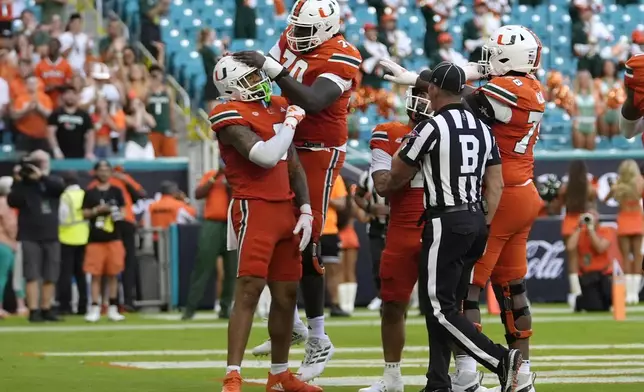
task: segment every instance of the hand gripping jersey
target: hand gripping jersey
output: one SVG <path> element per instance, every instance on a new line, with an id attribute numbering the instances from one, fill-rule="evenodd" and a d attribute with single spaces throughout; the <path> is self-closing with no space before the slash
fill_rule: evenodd
<path id="1" fill-rule="evenodd" d="M 498 145 L 503 163 L 503 179 L 506 186 L 524 185 L 532 181 L 534 170 L 534 146 L 539 134 L 540 124 L 545 108 L 545 100 L 543 96 L 543 89 L 539 81 L 531 75 L 525 76 L 506 76 L 496 77 L 479 89 L 488 99 L 494 109 L 496 121 L 492 126 L 492 130 Z"/>
<path id="2" fill-rule="evenodd" d="M 226 177 L 232 188 L 232 197 L 236 199 L 259 199 L 269 201 L 291 200 L 293 196 L 290 187 L 286 154 L 275 167 L 268 169 L 262 168 L 241 155 L 233 146 L 223 145 L 220 141 L 219 146 L 221 155 L 226 165 Z M 248 127 L 265 141 L 274 136 L 283 123 L 288 105 L 284 98 L 279 96 L 272 96 L 270 104 L 266 104 L 262 101 L 243 102 L 237 101 L 230 101 L 219 105 L 214 108 L 210 115 L 211 128 L 216 133 L 228 126 L 234 125 Z"/>
<path id="3" fill-rule="evenodd" d="M 324 77 L 336 83 L 343 91 L 342 95 L 333 103 L 319 113 L 311 114 L 307 113 L 306 118 L 299 124 L 294 140 L 294 144 L 299 147 L 340 147 L 346 144 L 348 137 L 347 117 L 350 97 L 352 90 L 356 88 L 359 71 L 362 60 L 359 51 L 339 34 L 309 52 L 303 53 L 295 53 L 290 50 L 287 44 L 286 31 L 280 37 L 279 41 L 269 52 L 270 56 L 277 60 L 290 72 L 290 76 L 307 86 L 311 86 L 318 77 Z"/>
<path id="4" fill-rule="evenodd" d="M 626 63 L 626 66 L 624 78 L 624 85 L 634 91 L 634 101 L 633 103 L 639 112 L 640 116 L 644 117 L 644 53 L 632 56 Z"/>
<path id="5" fill-rule="evenodd" d="M 424 210 L 424 198 L 423 180 L 421 172 L 419 171 L 408 186 L 391 195 L 389 199 L 390 210 L 389 223 L 390 227 L 394 226 L 416 228 L 418 221 Z M 381 165 L 388 164 L 389 170 L 394 155 L 402 143 L 404 136 L 411 132 L 412 128 L 400 122 L 390 122 L 378 125 L 373 130 L 370 142 L 370 148 L 374 156 L 374 163 L 377 159 L 381 164 L 377 165 L 372 164 L 371 171 L 382 170 Z"/>

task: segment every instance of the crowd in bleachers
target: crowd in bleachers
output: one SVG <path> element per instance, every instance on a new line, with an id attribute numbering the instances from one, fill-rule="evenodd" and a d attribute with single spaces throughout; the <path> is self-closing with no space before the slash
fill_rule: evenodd
<path id="1" fill-rule="evenodd" d="M 159 65 L 148 68 L 142 61 L 142 55 L 131 45 L 121 20 L 105 17 L 106 26 L 96 26 L 93 20 L 88 23 L 67 0 L 38 0 L 34 3 L 22 0 L 2 0 L 0 15 L 0 116 L 4 119 L 0 123 L 0 143 L 4 152 L 26 153 L 40 149 L 48 152 L 55 158 L 105 158 L 115 156 L 136 159 L 152 159 L 156 156 L 177 156 L 173 107 L 174 95 L 165 82 L 164 47 L 160 40 L 150 43 Z"/>

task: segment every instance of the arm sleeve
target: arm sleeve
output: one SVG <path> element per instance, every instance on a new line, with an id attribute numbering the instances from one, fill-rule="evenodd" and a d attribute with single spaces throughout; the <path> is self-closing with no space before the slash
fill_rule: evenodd
<path id="1" fill-rule="evenodd" d="M 59 197 L 65 191 L 65 186 L 63 182 L 60 178 L 53 176 L 42 176 L 42 183 L 44 184 L 47 194 L 53 197 Z"/>
<path id="2" fill-rule="evenodd" d="M 295 127 L 287 123 L 288 118 L 280 127 L 275 136 L 266 141 L 259 141 L 253 146 L 249 152 L 249 159 L 254 163 L 265 168 L 270 168 L 275 166 L 287 152 L 290 145 L 291 145 L 294 135 Z"/>
<path id="3" fill-rule="evenodd" d="M 375 149 L 372 151 L 371 170 L 372 174 L 377 171 L 384 170 L 391 170 L 392 158 L 389 154 L 381 149 Z"/>
<path id="4" fill-rule="evenodd" d="M 423 156 L 433 149 L 438 140 L 438 132 L 435 121 L 433 119 L 416 126 L 412 132 L 412 136 L 408 141 L 404 148 L 400 151 L 399 156 L 401 160 L 411 166 L 417 166 L 421 160 Z"/>
<path id="5" fill-rule="evenodd" d="M 281 58 L 282 52 L 281 48 L 280 47 L 280 41 L 278 40 L 271 48 L 268 53 L 268 55 L 279 62 Z"/>

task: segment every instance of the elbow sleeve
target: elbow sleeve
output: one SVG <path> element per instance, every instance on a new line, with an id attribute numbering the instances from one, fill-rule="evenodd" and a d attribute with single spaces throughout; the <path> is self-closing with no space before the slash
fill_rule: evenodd
<path id="1" fill-rule="evenodd" d="M 294 135 L 294 126 L 290 123 L 288 123 L 289 119 L 287 119 L 273 137 L 266 141 L 261 141 L 255 144 L 251 149 L 249 153 L 249 160 L 258 165 L 264 168 L 271 168 L 277 165 L 280 160 L 286 160 L 287 152 Z"/>

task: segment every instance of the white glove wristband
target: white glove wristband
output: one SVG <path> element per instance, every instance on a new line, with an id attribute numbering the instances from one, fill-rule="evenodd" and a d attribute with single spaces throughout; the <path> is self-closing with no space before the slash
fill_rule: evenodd
<path id="1" fill-rule="evenodd" d="M 296 118 L 292 117 L 286 117 L 283 123 L 284 126 L 287 126 L 295 130 L 299 122 Z"/>
<path id="2" fill-rule="evenodd" d="M 312 217 L 312 210 L 310 204 L 302 204 L 304 205 L 300 206 L 300 212 L 303 214 L 311 215 Z"/>
<path id="3" fill-rule="evenodd" d="M 268 76 L 272 79 L 276 78 L 282 71 L 284 68 L 280 63 L 271 57 L 266 57 L 265 60 L 263 67 L 262 65 L 262 70 L 265 71 Z"/>

